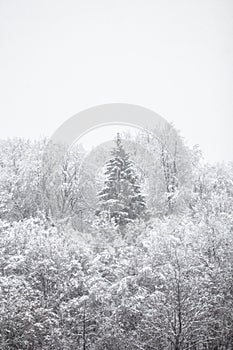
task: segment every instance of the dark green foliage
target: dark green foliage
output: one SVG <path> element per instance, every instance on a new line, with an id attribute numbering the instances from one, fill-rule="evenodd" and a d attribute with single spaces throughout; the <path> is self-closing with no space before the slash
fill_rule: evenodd
<path id="1" fill-rule="evenodd" d="M 99 199 L 99 209 L 98 213 L 104 212 L 108 212 L 111 219 L 114 218 L 115 222 L 120 226 L 124 226 L 128 223 L 141 218 L 146 211 L 146 206 L 145 199 L 141 192 L 140 186 L 133 163 L 130 159 L 129 155 L 124 149 L 119 135 L 118 133 L 116 140 L 116 146 L 112 151 L 112 158 L 107 162 L 105 174 L 106 178 L 104 187 L 98 195 Z"/>

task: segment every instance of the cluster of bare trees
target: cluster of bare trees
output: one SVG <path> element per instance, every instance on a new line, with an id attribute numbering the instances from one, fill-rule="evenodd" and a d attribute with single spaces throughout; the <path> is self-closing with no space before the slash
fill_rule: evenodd
<path id="1" fill-rule="evenodd" d="M 90 240 L 78 233 L 75 240 L 70 239 L 66 232 L 54 227 L 47 228 L 46 220 L 30 219 L 11 224 L 1 221 L 0 236 L 1 253 L 0 268 L 0 291 L 1 295 L 0 330 L 0 344 L 2 350 L 15 349 L 110 349 L 153 349 L 176 350 L 201 349 L 231 350 L 233 346 L 233 318 L 232 249 L 233 237 L 230 223 L 224 224 L 225 220 L 209 224 L 203 220 L 198 224 L 191 222 L 189 216 L 159 220 L 154 220 L 150 227 L 130 225 L 127 237 L 118 246 L 106 241 L 105 247 L 100 246 L 98 240 Z M 218 232 L 212 235 L 212 228 Z"/>

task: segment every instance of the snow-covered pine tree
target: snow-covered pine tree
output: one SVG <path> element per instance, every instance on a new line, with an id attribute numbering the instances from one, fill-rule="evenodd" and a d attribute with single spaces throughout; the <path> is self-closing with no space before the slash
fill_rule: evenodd
<path id="1" fill-rule="evenodd" d="M 99 209 L 96 214 L 104 213 L 108 214 L 109 219 L 114 219 L 116 224 L 120 226 L 123 226 L 130 222 L 143 217 L 146 212 L 146 204 L 144 196 L 142 195 L 140 186 L 133 163 L 130 159 L 129 154 L 124 150 L 119 133 L 118 132 L 116 139 L 116 145 L 111 152 L 112 158 L 106 163 L 105 180 L 103 189 L 98 193 L 99 201 Z"/>

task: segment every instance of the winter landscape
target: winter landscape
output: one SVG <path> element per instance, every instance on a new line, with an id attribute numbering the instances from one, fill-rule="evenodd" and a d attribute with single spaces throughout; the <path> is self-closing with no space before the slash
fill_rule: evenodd
<path id="1" fill-rule="evenodd" d="M 45 150 L 49 141 L 44 139 L 29 141 L 25 139 L 15 138 L 0 140 L 0 349 L 8 350 L 158 350 L 233 350 L 233 163 L 206 164 L 199 147 L 189 148 L 173 125 L 160 131 L 160 137 L 155 137 L 153 132 L 141 130 L 132 136 L 129 132 L 117 133 L 112 141 L 100 145 L 88 153 L 80 142 L 66 152 L 61 164 L 54 170 L 57 156 L 62 149 L 61 145 L 51 145 L 53 152 L 46 154 Z"/>

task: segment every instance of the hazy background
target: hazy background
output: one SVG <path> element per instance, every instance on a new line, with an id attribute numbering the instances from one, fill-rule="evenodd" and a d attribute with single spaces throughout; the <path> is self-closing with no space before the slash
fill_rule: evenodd
<path id="1" fill-rule="evenodd" d="M 0 107 L 1 124 L 0 137 L 19 136 L 34 138 L 51 135 L 66 119 L 80 111 L 98 104 L 117 102 L 123 102 L 142 105 L 153 110 L 174 124 L 191 144 L 199 143 L 209 161 L 232 160 L 233 146 L 232 130 L 233 126 L 233 0 L 227 0 L 126 0 L 99 0 L 0 0 L 0 62 L 1 66 L 0 87 L 1 102 Z"/>

